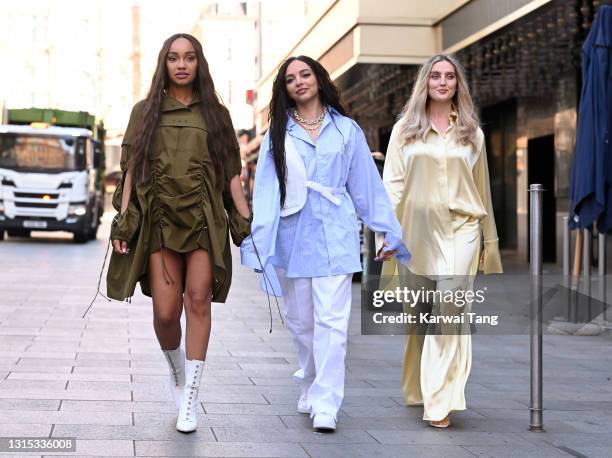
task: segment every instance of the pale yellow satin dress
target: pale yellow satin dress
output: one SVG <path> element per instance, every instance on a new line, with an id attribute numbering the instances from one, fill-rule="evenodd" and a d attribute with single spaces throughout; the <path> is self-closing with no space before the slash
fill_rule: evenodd
<path id="1" fill-rule="evenodd" d="M 409 265 L 404 267 L 392 261 L 384 263 L 382 276 L 399 275 L 400 286 L 444 291 L 456 288 L 471 290 L 478 268 L 481 248 L 484 244 L 484 273 L 502 273 L 497 234 L 492 207 L 484 135 L 479 128 L 477 134 L 477 147 L 460 144 L 456 138 L 455 113 L 450 116 L 450 125 L 443 135 L 432 126 L 424 139 L 406 144 L 398 124 L 394 126 L 387 151 L 383 179 L 388 194 L 403 229 L 403 238 L 413 257 Z M 407 405 L 424 405 L 424 420 L 442 421 L 450 412 L 466 409 L 464 390 L 471 368 L 471 336 L 467 328 L 460 332 L 444 331 L 439 335 L 428 333 L 424 335 L 408 334 L 403 367 L 403 391 Z M 434 313 L 451 314 L 458 310 L 453 303 L 433 303 Z M 465 313 L 470 310 L 470 304 L 466 304 L 459 309 Z M 383 241 L 377 237 L 377 250 Z"/>

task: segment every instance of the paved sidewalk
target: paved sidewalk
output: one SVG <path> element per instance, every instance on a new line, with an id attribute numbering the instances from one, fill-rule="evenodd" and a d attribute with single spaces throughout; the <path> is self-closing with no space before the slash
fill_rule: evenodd
<path id="1" fill-rule="evenodd" d="M 349 339 L 346 394 L 336 434 L 313 433 L 308 417 L 295 413 L 298 391 L 290 379 L 295 368 L 295 356 L 288 332 L 275 315 L 273 334 L 268 333 L 269 319 L 265 295 L 257 289 L 258 277 L 237 265 L 228 303 L 213 306 L 213 333 L 200 397 L 202 413 L 198 432 L 186 436 L 174 430 L 175 412 L 164 385 L 166 366 L 154 336 L 149 299 L 137 294 L 131 304 L 98 300 L 90 315 L 83 321 L 80 316 L 94 293 L 109 228 L 106 224 L 95 243 L 76 245 L 66 238 L 25 240 L 9 239 L 0 244 L 0 437 L 17 436 L 77 437 L 77 455 L 118 456 L 379 457 L 611 457 L 612 451 L 612 333 L 596 337 L 545 336 L 544 352 L 546 433 L 529 433 L 529 337 L 474 335 L 474 362 L 467 390 L 468 410 L 454 416 L 451 430 L 434 430 L 421 420 L 422 409 L 404 407 L 399 383 L 404 337 L 360 335 L 359 285 L 354 283 L 354 300 Z"/>

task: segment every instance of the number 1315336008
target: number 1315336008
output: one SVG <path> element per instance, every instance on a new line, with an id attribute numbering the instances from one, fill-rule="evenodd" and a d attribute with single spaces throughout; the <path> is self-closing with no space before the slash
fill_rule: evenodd
<path id="1" fill-rule="evenodd" d="M 0 437 L 0 453 L 13 453 L 52 452 L 72 452 L 76 451 L 76 438 L 64 438 L 34 437 Z"/>

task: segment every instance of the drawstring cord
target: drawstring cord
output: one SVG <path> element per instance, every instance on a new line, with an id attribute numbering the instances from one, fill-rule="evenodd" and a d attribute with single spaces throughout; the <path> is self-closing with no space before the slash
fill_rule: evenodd
<path id="1" fill-rule="evenodd" d="M 81 318 L 84 318 L 90 310 L 99 294 L 109 302 L 112 300 L 109 298 L 100 291 L 100 287 L 103 273 L 108 256 L 109 248 L 111 245 L 111 239 L 109 235 L 109 239 L 106 247 L 105 254 L 102 267 L 100 272 L 98 281 L 96 294 L 83 314 Z"/>
<path id="2" fill-rule="evenodd" d="M 170 275 L 165 263 L 164 253 L 163 234 L 161 224 L 158 226 L 159 230 L 159 234 L 160 248 L 162 264 L 162 272 L 164 277 L 164 281 L 165 281 L 167 285 L 174 284 L 174 281 Z"/>
<path id="3" fill-rule="evenodd" d="M 257 248 L 253 238 L 251 237 L 257 258 L 259 263 L 261 267 L 264 280 L 264 285 L 266 289 L 266 292 L 269 309 L 270 323 L 270 333 L 272 333 L 272 324 L 273 320 L 272 317 L 271 304 L 270 297 L 268 289 L 268 284 L 269 282 L 276 304 L 277 308 L 282 324 L 284 324 L 283 318 L 278 302 L 276 293 L 274 290 L 272 283 L 267 274 L 264 267 L 262 262 Z"/>
<path id="4" fill-rule="evenodd" d="M 271 281 L 266 272 L 262 262 L 254 240 L 252 239 L 256 255 L 259 263 L 262 269 L 268 304 L 270 320 L 270 328 L 269 332 L 272 333 L 273 323 L 270 296 L 268 288 L 268 283 L 273 294 L 279 316 L 283 325 L 285 323 L 281 312 L 276 293 Z M 100 271 L 96 294 L 81 317 L 84 318 L 90 310 L 98 296 L 99 295 L 106 299 L 110 303 L 111 299 L 101 292 L 100 289 L 101 282 L 109 251 L 112 241 L 110 235 L 109 237 L 102 266 Z M 162 270 L 164 275 L 164 279 L 167 284 L 175 283 L 167 270 L 164 260 L 163 251 L 163 236 L 161 226 L 159 226 L 160 242 L 160 248 L 162 259 Z M 131 296 L 124 301 L 131 303 Z"/>

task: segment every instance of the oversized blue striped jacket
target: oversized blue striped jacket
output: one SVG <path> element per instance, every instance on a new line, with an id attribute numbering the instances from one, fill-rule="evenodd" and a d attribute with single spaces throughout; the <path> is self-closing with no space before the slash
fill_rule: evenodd
<path id="1" fill-rule="evenodd" d="M 253 218 L 250 237 L 244 240 L 241 246 L 242 264 L 260 271 L 262 262 L 269 276 L 274 277 L 273 266 L 282 268 L 288 278 L 331 276 L 361 271 L 358 215 L 373 232 L 385 234 L 389 250 L 398 249 L 397 259 L 406 264 L 411 257 L 402 240 L 402 229 L 392 210 L 386 192 L 362 131 L 354 121 L 330 108 L 326 114 L 315 144 L 304 129 L 289 117 L 286 129 L 304 162 L 307 179 L 328 188 L 346 188 L 345 192 L 333 196 L 339 198 L 339 206 L 319 191 L 309 188 L 305 205 L 299 212 L 285 217 L 280 216 L 280 192 L 270 145 L 269 131 L 263 139 L 258 160 L 253 197 Z"/>

